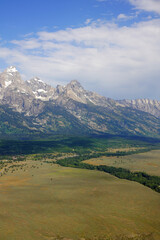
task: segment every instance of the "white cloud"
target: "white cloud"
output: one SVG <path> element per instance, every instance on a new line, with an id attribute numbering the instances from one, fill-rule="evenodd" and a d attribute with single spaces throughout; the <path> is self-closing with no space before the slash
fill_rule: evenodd
<path id="1" fill-rule="evenodd" d="M 35 49 L 40 47 L 41 46 L 40 41 L 39 43 L 37 39 L 34 39 L 30 38 L 32 39 L 19 41 L 15 40 L 14 40 L 10 42 L 16 45 L 19 45 L 21 48 L 26 49 Z"/>
<path id="2" fill-rule="evenodd" d="M 86 19 L 85 23 L 87 26 L 90 22 L 91 24 L 92 19 Z"/>
<path id="3" fill-rule="evenodd" d="M 126 19 L 128 17 L 124 14 L 119 14 L 117 18 L 120 19 Z"/>
<path id="4" fill-rule="evenodd" d="M 117 17 L 118 20 L 128 20 L 133 18 L 133 16 L 129 16 L 121 13 L 121 15 L 120 13 Z"/>
<path id="5" fill-rule="evenodd" d="M 77 79 L 87 88 L 91 90 L 97 91 L 109 97 L 119 98 L 152 97 L 159 97 L 160 79 L 160 43 L 160 20 L 150 20 L 152 21 L 142 22 L 129 27 L 119 27 L 114 24 L 110 24 L 99 22 L 98 24 L 94 23 L 80 28 L 69 28 L 63 31 L 47 32 L 48 31 L 38 32 L 35 38 L 24 39 L 20 41 L 16 40 L 12 41 L 14 48 L 6 48 L 0 47 L 0 56 L 6 63 L 16 65 L 24 73 L 27 79 L 36 74 L 54 86 L 57 84 L 65 84 L 73 79 Z"/>
<path id="6" fill-rule="evenodd" d="M 137 9 L 141 9 L 147 11 L 152 11 L 157 13 L 160 14 L 160 0 L 129 0 L 130 3 L 134 5 Z"/>

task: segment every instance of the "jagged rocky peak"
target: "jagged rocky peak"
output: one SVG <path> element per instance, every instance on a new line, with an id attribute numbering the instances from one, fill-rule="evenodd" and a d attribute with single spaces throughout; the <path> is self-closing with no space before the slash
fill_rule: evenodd
<path id="1" fill-rule="evenodd" d="M 79 82 L 76 80 L 72 80 L 69 84 L 68 83 L 64 89 L 64 98 L 65 96 L 79 102 L 86 103 L 86 95 L 85 97 L 86 92 Z"/>
<path id="2" fill-rule="evenodd" d="M 71 80 L 69 84 L 68 83 L 69 86 L 78 87 L 82 87 L 79 81 L 77 80 Z"/>
<path id="3" fill-rule="evenodd" d="M 53 97 L 55 90 L 54 88 L 47 84 L 42 80 L 38 77 L 35 77 L 31 79 L 26 82 L 28 87 L 30 87 L 30 88 L 36 99 L 39 99 L 43 101 L 47 101 L 50 100 L 51 97 Z"/>
<path id="4" fill-rule="evenodd" d="M 7 73 L 11 73 L 12 74 L 18 72 L 18 71 L 15 66 L 11 66 L 9 67 L 5 70 Z"/>
<path id="5" fill-rule="evenodd" d="M 21 76 L 15 66 L 10 66 L 1 73 L 0 74 L 0 104 L 7 104 L 13 108 L 20 112 L 24 112 L 29 115 L 40 112 L 44 104 L 45 106 L 45 101 L 49 101 L 55 104 L 58 104 L 64 107 L 69 107 L 70 113 L 73 113 L 73 107 L 71 103 L 78 102 L 85 104 L 91 104 L 104 107 L 113 110 L 119 107 L 128 107 L 133 109 L 137 109 L 142 111 L 150 113 L 155 116 L 160 118 L 160 101 L 147 99 L 125 100 L 115 101 L 115 100 L 103 97 L 98 94 L 97 93 L 85 90 L 82 86 L 77 80 L 73 80 L 65 86 L 58 85 L 56 88 L 54 88 L 46 83 L 38 77 L 35 77 L 25 82 L 21 78 Z"/>
<path id="6" fill-rule="evenodd" d="M 36 77 L 32 78 L 32 79 L 27 81 L 27 82 L 32 83 L 34 83 L 46 85 L 43 80 L 42 81 L 39 77 Z"/>
<path id="7" fill-rule="evenodd" d="M 130 105 L 142 107 L 145 105 L 146 106 L 150 106 L 155 105 L 159 106 L 160 105 L 160 101 L 157 100 L 153 100 L 145 98 L 146 99 L 138 99 L 128 100 L 130 99 L 119 100 L 117 101 L 125 105 Z"/>
<path id="8" fill-rule="evenodd" d="M 102 106 L 107 106 L 114 105 L 112 104 L 110 99 L 106 99 L 105 97 L 101 96 L 98 94 L 97 93 L 85 90 L 80 83 L 76 80 L 72 80 L 69 84 L 68 83 L 65 89 L 65 93 L 67 96 L 68 97 L 76 101 L 86 104 L 90 103 L 91 104 Z"/>
<path id="9" fill-rule="evenodd" d="M 117 101 L 119 103 L 123 106 L 125 107 L 129 107 L 139 110 L 147 112 L 159 118 L 160 116 L 160 101 L 148 99 L 141 99 L 127 100 L 129 99 L 125 100 L 126 99 Z"/>
<path id="10" fill-rule="evenodd" d="M 84 91 L 84 89 L 80 83 L 80 82 L 76 80 L 72 80 L 69 84 L 66 85 L 67 90 L 68 89 L 72 88 L 71 89 L 80 91 Z"/>
<path id="11" fill-rule="evenodd" d="M 17 85 L 18 86 L 19 84 L 23 84 L 24 82 L 21 78 L 20 74 L 16 68 L 17 67 L 11 66 L 7 68 L 0 74 L 0 84 L 1 88 L 5 88 L 3 89 Z"/>
<path id="12" fill-rule="evenodd" d="M 48 86 L 46 85 L 48 84 L 44 83 L 44 81 L 37 77 L 35 77 L 31 79 L 27 81 L 26 80 L 27 85 L 31 87 L 33 91 L 34 90 L 37 90 L 41 88 L 44 89 Z"/>
<path id="13" fill-rule="evenodd" d="M 21 78 L 20 74 L 16 68 L 17 67 L 11 66 L 7 68 L 6 68 L 2 74 L 11 78 L 17 79 L 21 79 Z"/>
<path id="14" fill-rule="evenodd" d="M 0 75 L 0 104 L 8 105 L 18 112 L 25 112 L 27 113 L 32 101 L 33 101 L 34 97 L 33 93 L 32 92 L 25 82 L 26 81 L 23 81 L 20 74 L 16 68 L 17 67 L 11 66 L 6 69 Z"/>
<path id="15" fill-rule="evenodd" d="M 146 99 L 141 99 L 131 100 L 129 101 L 133 104 L 140 104 L 138 105 L 145 104 L 152 105 L 156 104 L 160 104 L 160 102 L 156 100 L 153 100 L 145 98 Z"/>

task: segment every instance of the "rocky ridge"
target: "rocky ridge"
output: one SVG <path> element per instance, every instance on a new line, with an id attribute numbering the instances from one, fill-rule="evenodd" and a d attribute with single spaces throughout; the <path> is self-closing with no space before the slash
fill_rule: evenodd
<path id="1" fill-rule="evenodd" d="M 120 105 L 125 107 L 129 107 L 140 110 L 146 112 L 147 112 L 159 118 L 160 118 L 160 101 L 156 100 L 146 99 L 137 99 L 133 100 L 121 100 L 117 101 Z"/>
<path id="2" fill-rule="evenodd" d="M 47 84 L 37 77 L 35 77 L 27 81 L 23 81 L 19 73 L 15 67 L 13 66 L 7 68 L 4 72 L 0 74 L 0 94 L 1 92 L 0 101 L 1 104 L 7 104 L 14 109 L 19 112 L 25 112 L 26 115 L 35 115 L 36 113 L 34 109 L 31 104 L 44 105 L 39 102 L 53 101 L 58 104 L 62 105 L 66 103 L 69 99 L 82 103 L 87 104 L 92 104 L 100 106 L 104 106 L 104 107 L 112 105 L 114 100 L 103 97 L 95 93 L 85 90 L 77 80 L 73 80 L 68 84 L 64 87 L 59 85 L 55 88 Z M 40 108 L 37 113 L 40 113 Z"/>
<path id="3" fill-rule="evenodd" d="M 44 82 L 40 78 L 35 77 L 27 81 L 23 81 L 20 74 L 14 66 L 12 66 L 7 68 L 4 72 L 0 74 L 0 105 L 5 107 L 8 114 L 7 116 L 15 115 L 11 111 L 21 114 L 23 129 L 24 125 L 28 129 L 43 132 L 62 132 L 66 131 L 67 133 L 74 132 L 92 132 L 119 134 L 120 133 L 130 134 L 159 135 L 160 129 L 160 117 L 160 102 L 153 100 L 142 99 L 138 100 L 121 100 L 117 101 L 112 99 L 103 97 L 96 93 L 85 90 L 77 80 L 73 80 L 65 86 L 58 86 L 54 88 Z M 6 129 L 3 121 L 1 125 L 3 130 Z M 7 118 L 3 113 L 3 118 Z M 7 108 L 12 109 L 8 112 Z"/>

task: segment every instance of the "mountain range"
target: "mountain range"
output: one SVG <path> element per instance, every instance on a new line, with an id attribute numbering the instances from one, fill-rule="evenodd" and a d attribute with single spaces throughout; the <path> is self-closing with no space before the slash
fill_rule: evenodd
<path id="1" fill-rule="evenodd" d="M 1 73 L 0 74 L 0 132 L 1 136 L 8 135 L 20 135 L 51 134 L 99 134 L 110 133 L 108 134 L 142 135 L 156 137 L 160 137 L 160 102 L 156 100 L 145 99 L 129 100 L 116 100 L 104 97 L 94 92 L 85 90 L 77 80 L 73 80 L 65 86 L 59 85 L 55 88 L 47 84 L 39 78 L 35 77 L 27 81 L 23 81 L 19 72 L 14 66 L 10 66 Z"/>

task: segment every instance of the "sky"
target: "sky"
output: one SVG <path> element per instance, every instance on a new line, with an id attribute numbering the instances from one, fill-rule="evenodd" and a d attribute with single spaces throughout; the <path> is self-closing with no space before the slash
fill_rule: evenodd
<path id="1" fill-rule="evenodd" d="M 85 89 L 96 92 L 106 97 L 117 99 L 128 99 L 147 98 L 160 100 L 160 0 L 29 0 L 25 1 L 19 0 L 0 0 L 0 72 L 11 65 L 16 66 L 25 81 L 33 77 L 37 76 L 55 88 L 57 84 L 64 85 L 75 79 L 79 81 Z"/>

